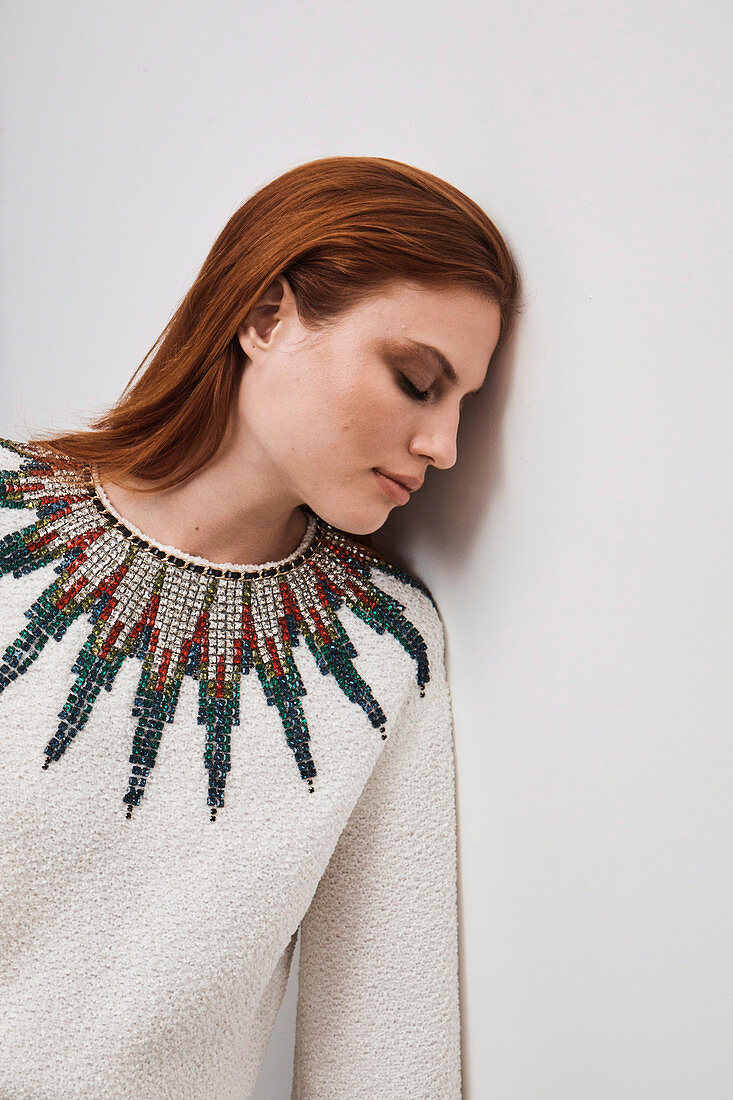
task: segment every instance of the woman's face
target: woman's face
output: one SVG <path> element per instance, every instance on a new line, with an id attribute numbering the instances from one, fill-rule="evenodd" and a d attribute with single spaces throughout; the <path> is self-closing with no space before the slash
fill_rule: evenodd
<path id="1" fill-rule="evenodd" d="M 389 476 L 417 490 L 429 465 L 446 470 L 456 462 L 456 438 L 461 408 L 469 394 L 481 386 L 500 333 L 500 307 L 468 289 L 434 289 L 406 281 L 393 282 L 375 297 L 362 302 L 318 332 L 302 326 L 288 282 L 281 278 L 249 315 L 237 336 L 249 360 L 243 372 L 237 405 L 237 445 L 295 505 L 306 503 L 325 521 L 352 534 L 368 534 L 381 527 L 391 509 L 409 500 L 409 493 Z"/>

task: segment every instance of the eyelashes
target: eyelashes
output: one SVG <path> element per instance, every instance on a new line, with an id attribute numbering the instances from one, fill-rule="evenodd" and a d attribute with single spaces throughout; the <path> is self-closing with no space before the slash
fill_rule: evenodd
<path id="1" fill-rule="evenodd" d="M 430 400 L 433 393 L 433 388 L 436 383 L 431 384 L 426 390 L 421 390 L 412 382 L 410 378 L 398 369 L 394 371 L 399 386 L 406 394 L 414 400 L 419 402 L 424 403 Z M 469 394 L 464 394 L 459 403 L 459 415 L 463 413 Z M 436 399 L 440 400 L 440 396 Z"/>
<path id="2" fill-rule="evenodd" d="M 417 401 L 424 402 L 428 400 L 430 395 L 430 390 L 420 390 L 414 385 L 406 375 L 399 373 L 399 379 L 400 385 L 404 392 Z"/>

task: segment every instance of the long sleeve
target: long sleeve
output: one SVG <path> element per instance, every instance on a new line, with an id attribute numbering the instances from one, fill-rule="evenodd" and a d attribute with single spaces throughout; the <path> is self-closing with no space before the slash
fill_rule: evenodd
<path id="1" fill-rule="evenodd" d="M 300 927 L 300 961 L 292 1100 L 457 1100 L 461 1095 L 460 1031 L 457 926 L 457 853 L 452 708 L 445 666 L 445 636 L 437 614 L 430 678 L 423 699 L 417 690 L 410 691 L 382 752 L 339 840 Z"/>

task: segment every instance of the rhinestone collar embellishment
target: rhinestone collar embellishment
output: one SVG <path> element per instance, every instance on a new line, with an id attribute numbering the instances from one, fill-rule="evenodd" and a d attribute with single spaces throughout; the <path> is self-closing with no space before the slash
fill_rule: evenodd
<path id="1" fill-rule="evenodd" d="M 302 699 L 307 693 L 292 652 L 302 639 L 323 675 L 332 675 L 342 692 L 359 707 L 385 740 L 387 717 L 371 689 L 352 664 L 356 651 L 338 615 L 343 604 L 377 633 L 390 632 L 414 660 L 421 695 L 430 678 L 426 642 L 403 613 L 406 606 L 372 582 L 373 570 L 394 576 L 433 599 L 428 589 L 411 575 L 312 514 L 302 543 L 290 557 L 262 568 L 230 569 L 170 553 L 129 527 L 101 498 L 93 469 L 82 467 L 39 445 L 0 439 L 0 445 L 22 456 L 19 470 L 0 470 L 0 507 L 34 509 L 38 520 L 0 540 L 0 576 L 9 573 L 18 578 L 59 559 L 53 570 L 59 574 L 24 613 L 30 621 L 0 657 L 0 693 L 32 665 L 50 639 L 61 641 L 72 622 L 84 614 L 93 626 L 72 667 L 77 677 L 60 712 L 58 728 L 46 746 L 44 768 L 60 758 L 86 724 L 101 689 L 110 691 L 126 658 L 139 658 L 142 668 L 131 714 L 137 721 L 132 737 L 131 772 L 123 798 L 129 819 L 150 782 L 164 725 L 173 722 L 184 675 L 199 682 L 197 722 L 206 727 L 203 761 L 208 775 L 210 821 L 223 806 L 233 728 L 240 725 L 239 691 L 241 675 L 255 670 L 267 703 L 276 707 L 300 776 L 314 794 L 315 765 L 309 748 L 310 734 Z"/>

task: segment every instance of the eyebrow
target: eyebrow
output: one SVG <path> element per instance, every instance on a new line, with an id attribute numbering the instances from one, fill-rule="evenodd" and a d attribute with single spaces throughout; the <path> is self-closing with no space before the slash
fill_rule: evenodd
<path id="1" fill-rule="evenodd" d="M 397 339 L 388 338 L 381 341 L 382 347 L 391 348 L 402 354 L 410 354 L 428 364 L 439 368 L 445 377 L 453 384 L 458 383 L 458 376 L 452 364 L 442 352 L 435 346 L 408 338 Z M 481 392 L 483 386 L 467 392 L 465 396 L 475 395 Z"/>

